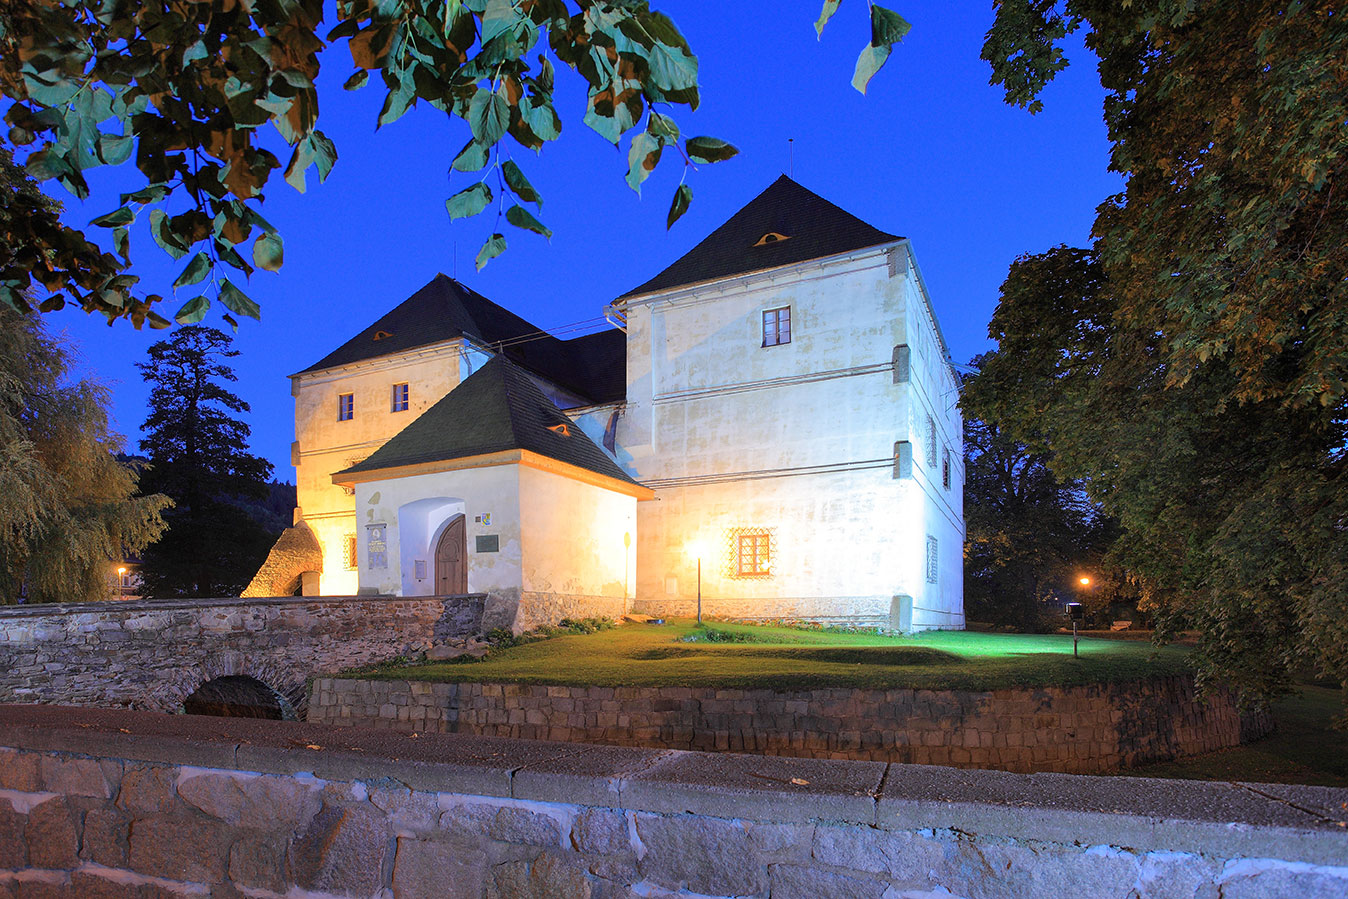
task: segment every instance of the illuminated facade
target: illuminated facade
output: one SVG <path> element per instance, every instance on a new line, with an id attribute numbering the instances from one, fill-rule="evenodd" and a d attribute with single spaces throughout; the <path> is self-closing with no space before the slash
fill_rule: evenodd
<path id="1" fill-rule="evenodd" d="M 524 627 L 581 614 L 691 614 L 700 585 L 706 615 L 746 619 L 801 619 L 916 629 L 962 627 L 963 461 L 957 381 L 908 240 L 880 232 L 783 177 L 672 266 L 610 305 L 609 314 L 622 327 L 572 340 L 558 340 L 443 275 L 320 362 L 294 377 L 298 518 L 322 546 L 323 570 L 304 579 L 311 591 L 332 594 L 486 592 L 501 623 Z"/>

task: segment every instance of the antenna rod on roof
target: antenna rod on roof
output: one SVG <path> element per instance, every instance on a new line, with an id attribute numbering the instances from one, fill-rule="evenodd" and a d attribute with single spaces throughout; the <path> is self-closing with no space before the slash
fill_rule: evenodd
<path id="1" fill-rule="evenodd" d="M 788 138 L 789 152 L 789 166 L 788 177 L 794 177 L 794 138 Z"/>

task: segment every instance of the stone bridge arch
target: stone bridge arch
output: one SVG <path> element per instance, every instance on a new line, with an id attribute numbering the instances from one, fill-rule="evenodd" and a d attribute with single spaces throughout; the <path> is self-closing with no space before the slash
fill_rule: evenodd
<path id="1" fill-rule="evenodd" d="M 199 665 L 186 666 L 173 672 L 173 676 L 148 687 L 135 707 L 171 713 L 183 712 L 185 701 L 204 685 L 228 677 L 248 677 L 274 691 L 289 707 L 298 720 L 303 720 L 307 710 L 307 685 L 305 673 L 297 671 L 289 664 L 273 660 L 251 658 L 243 653 L 235 651 L 223 651 L 215 654 Z"/>

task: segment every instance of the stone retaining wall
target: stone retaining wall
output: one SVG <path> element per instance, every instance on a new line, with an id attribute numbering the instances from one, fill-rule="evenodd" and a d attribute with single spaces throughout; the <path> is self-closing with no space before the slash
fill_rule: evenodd
<path id="1" fill-rule="evenodd" d="M 456 684 L 327 678 L 315 680 L 307 715 L 311 722 L 415 732 L 445 732 L 692 750 L 744 752 L 811 758 L 860 759 L 1020 771 L 1098 773 L 1231 747 L 1272 731 L 1268 714 L 1240 715 L 1229 693 L 1198 699 L 1191 677 L 1175 676 L 1137 683 L 982 692 L 826 689 L 796 692 L 677 687 L 625 688 L 463 683 Z"/>
<path id="2" fill-rule="evenodd" d="M 266 683 L 301 709 L 309 677 L 422 651 L 439 642 L 481 630 L 485 596 L 459 597 L 291 597 L 252 599 L 150 600 L 0 607 L 0 702 L 29 702 L 137 708 L 176 711 L 191 692 L 208 680 L 226 675 L 246 675 Z"/>
<path id="3" fill-rule="evenodd" d="M 1323 788 L 998 773 L 891 764 L 701 754 L 459 736 L 383 734 L 309 725 L 115 711 L 0 706 L 0 899 L 283 899 L 423 899 L 655 899 L 737 897 L 756 899 L 999 899 L 1073 895 L 1101 899 L 1180 897 L 1338 899 L 1348 893 L 1348 791 Z"/>

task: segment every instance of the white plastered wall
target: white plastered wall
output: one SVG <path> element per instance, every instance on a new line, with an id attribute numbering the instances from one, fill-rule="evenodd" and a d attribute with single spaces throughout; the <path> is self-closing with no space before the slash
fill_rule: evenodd
<path id="1" fill-rule="evenodd" d="M 357 533 L 355 497 L 331 481 L 332 474 L 363 460 L 461 382 L 488 357 L 457 339 L 442 344 L 292 377 L 292 392 L 295 398 L 295 441 L 291 458 L 296 467 L 297 501 L 300 515 L 313 531 L 323 551 L 324 568 L 319 583 L 320 595 L 355 595 L 359 585 L 358 571 L 344 567 L 346 538 Z M 409 407 L 406 411 L 392 412 L 392 386 L 397 383 L 409 384 Z M 338 395 L 353 393 L 354 415 L 350 420 L 338 421 Z"/>
<path id="2" fill-rule="evenodd" d="M 696 560 L 687 548 L 697 542 L 708 548 L 703 564 L 704 609 L 734 617 L 807 618 L 886 625 L 894 596 L 913 596 L 914 611 L 913 627 L 962 627 L 962 529 L 957 480 L 944 498 L 920 477 L 894 478 L 894 442 L 912 440 L 916 470 L 924 460 L 915 422 L 925 428 L 927 408 L 942 405 L 940 429 L 958 456 L 958 408 L 927 396 L 939 374 L 894 382 L 893 349 L 914 339 L 939 347 L 905 243 L 642 300 L 628 308 L 628 403 L 619 427 L 620 454 L 635 477 L 656 489 L 656 501 L 639 504 L 637 610 L 676 615 L 690 610 L 696 594 Z M 757 527 L 773 531 L 774 565 L 770 578 L 733 578 L 730 552 L 733 529 Z M 786 346 L 761 347 L 763 311 L 790 306 L 793 338 Z M 937 586 L 925 583 L 926 534 L 936 533 L 943 571 Z M 914 365 L 949 369 L 931 353 L 914 350 Z"/>

